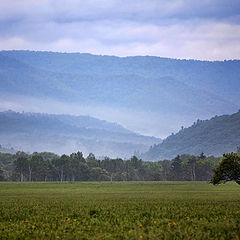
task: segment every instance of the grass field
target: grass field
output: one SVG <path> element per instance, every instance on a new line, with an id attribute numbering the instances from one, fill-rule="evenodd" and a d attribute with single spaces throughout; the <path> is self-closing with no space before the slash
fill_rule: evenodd
<path id="1" fill-rule="evenodd" d="M 0 186 L 0 239 L 119 239 L 206 239 L 240 239 L 240 186 L 233 183 L 217 186 L 213 186 L 205 182 L 104 182 L 58 183 L 12 183 L 2 182 Z"/>

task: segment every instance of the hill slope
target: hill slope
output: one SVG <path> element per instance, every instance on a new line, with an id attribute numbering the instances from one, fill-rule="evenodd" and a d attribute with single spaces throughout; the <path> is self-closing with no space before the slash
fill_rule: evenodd
<path id="1" fill-rule="evenodd" d="M 22 103 L 20 98 L 14 100 L 15 95 L 27 97 L 46 98 L 71 104 L 76 104 L 86 108 L 93 106 L 103 110 L 101 119 L 113 119 L 117 122 L 121 117 L 128 125 L 127 118 L 135 119 L 133 123 L 129 124 L 133 129 L 144 132 L 149 128 L 148 124 L 154 129 L 151 134 L 159 133 L 163 135 L 176 130 L 182 125 L 187 125 L 198 117 L 207 118 L 214 115 L 235 112 L 240 106 L 240 61 L 209 62 L 205 61 L 179 60 L 155 57 L 128 57 L 122 58 L 111 56 L 99 56 L 88 54 L 39 52 L 23 51 L 1 51 L 0 56 L 0 93 L 4 94 L 4 100 L 9 100 L 11 105 L 29 112 L 30 106 Z M 115 117 L 103 109 L 119 110 L 120 117 Z M 47 112 L 50 102 L 41 111 Z M 90 109 L 88 114 L 92 116 L 95 110 Z"/>
<path id="2" fill-rule="evenodd" d="M 17 149 L 28 151 L 49 151 L 61 154 L 62 153 L 70 153 L 76 151 L 81 151 L 85 154 L 92 152 L 98 156 L 124 157 L 128 157 L 134 154 L 135 150 L 141 152 L 146 151 L 148 147 L 154 143 L 160 142 L 160 139 L 139 135 L 124 128 L 117 124 L 108 122 L 87 116 L 56 115 L 52 114 L 20 113 L 9 111 L 0 113 L 0 143 L 5 144 L 10 144 Z"/>
<path id="3" fill-rule="evenodd" d="M 149 160 L 170 159 L 174 157 L 179 154 L 189 153 L 187 154 L 199 155 L 202 151 L 207 155 L 213 155 L 218 156 L 228 152 L 235 152 L 237 147 L 240 146 L 240 110 L 237 113 L 230 115 L 215 116 L 215 117 L 209 120 L 199 120 L 190 127 L 182 129 L 179 132 L 168 137 L 161 143 L 152 147 L 151 147 L 149 151 L 142 155 L 143 158 Z"/>

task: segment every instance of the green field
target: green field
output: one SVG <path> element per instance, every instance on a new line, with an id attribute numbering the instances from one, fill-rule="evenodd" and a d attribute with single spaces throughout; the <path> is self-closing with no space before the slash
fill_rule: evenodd
<path id="1" fill-rule="evenodd" d="M 240 186 L 234 183 L 217 186 L 213 186 L 205 182 L 90 182 L 68 183 L 17 183 L 1 182 L 0 187 L 0 239 L 119 239 L 221 239 L 240 239 Z"/>

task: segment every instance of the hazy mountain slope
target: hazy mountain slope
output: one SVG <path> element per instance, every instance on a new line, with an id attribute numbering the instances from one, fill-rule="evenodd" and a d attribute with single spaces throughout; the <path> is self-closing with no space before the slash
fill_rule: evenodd
<path id="1" fill-rule="evenodd" d="M 111 56 L 99 56 L 88 54 L 19 51 L 0 51 L 0 110 L 12 109 L 18 111 L 67 113 L 88 115 L 114 122 L 118 122 L 130 129 L 145 135 L 165 136 L 172 132 L 176 132 L 181 126 L 188 126 L 197 118 L 205 119 L 215 115 L 228 114 L 238 110 L 240 103 L 240 61 L 209 62 L 205 61 L 179 60 L 155 57 L 130 57 L 122 58 Z"/>
<path id="2" fill-rule="evenodd" d="M 3 51 L 2 54 L 13 57 L 35 67 L 50 71 L 62 73 L 88 74 L 111 75 L 134 74 L 144 76 L 149 79 L 153 78 L 172 77 L 176 80 L 194 87 L 200 88 L 207 91 L 211 91 L 214 93 L 236 102 L 240 105 L 240 98 L 238 93 L 240 89 L 240 61 L 218 61 L 214 62 L 190 60 L 181 60 L 147 56 L 145 57 L 128 57 L 122 58 L 111 56 L 98 56 L 89 54 L 67 53 L 35 52 L 27 51 Z"/>
<path id="3" fill-rule="evenodd" d="M 38 69 L 22 62 L 9 57 L 4 56 L 0 53 L 0 91 L 37 97 L 44 96 L 49 96 L 53 98 L 60 96 L 64 99 L 70 95 L 74 95 L 74 90 L 62 82 L 59 75 L 55 73 L 41 70 Z"/>
<path id="4" fill-rule="evenodd" d="M 0 112 L 0 142 L 3 144 L 10 144 L 18 149 L 21 149 L 27 151 L 50 151 L 58 153 L 78 151 L 82 151 L 86 154 L 92 152 L 99 156 L 108 155 L 114 157 L 125 157 L 133 155 L 135 151 L 144 152 L 151 144 L 160 142 L 160 139 L 139 135 L 132 132 L 115 123 L 111 123 L 86 116 L 54 115 L 49 114 L 17 113 L 12 111 Z"/>
<path id="5" fill-rule="evenodd" d="M 80 102 L 86 104 L 91 103 L 110 107 L 134 109 L 141 111 L 166 112 L 175 112 L 188 114 L 194 111 L 202 114 L 220 112 L 226 108 L 230 111 L 235 111 L 236 107 L 233 103 L 213 93 L 186 84 L 186 83 L 176 80 L 176 76 L 167 77 L 162 73 L 152 70 L 151 63 L 149 68 L 143 64 L 141 58 L 136 57 L 136 67 L 132 62 L 132 58 L 123 59 L 114 57 L 104 57 L 85 54 L 60 54 L 52 53 L 14 52 L 2 52 L 0 55 L 0 78 L 1 76 L 0 90 L 5 92 L 21 94 L 37 97 L 41 96 L 61 100 L 72 102 Z M 142 67 L 149 70 L 140 71 Z M 21 60 L 15 60 L 17 55 Z M 128 66 L 128 60 L 132 63 Z M 31 57 L 27 58 L 28 54 Z M 123 60 L 127 61 L 126 64 Z"/>
<path id="6" fill-rule="evenodd" d="M 182 129 L 177 133 L 170 136 L 164 140 L 161 144 L 151 147 L 149 151 L 142 155 L 143 158 L 149 160 L 170 159 L 174 157 L 178 154 L 182 154 L 187 153 L 197 155 L 203 152 L 207 155 L 213 155 L 218 156 L 228 152 L 236 151 L 236 147 L 240 145 L 240 110 L 236 113 L 231 115 L 227 115 L 217 116 L 209 120 L 200 121 L 200 119 L 190 127 Z"/>

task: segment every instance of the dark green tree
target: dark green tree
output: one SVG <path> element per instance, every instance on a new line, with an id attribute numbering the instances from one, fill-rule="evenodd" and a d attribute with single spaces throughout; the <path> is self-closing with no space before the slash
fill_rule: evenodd
<path id="1" fill-rule="evenodd" d="M 82 153 L 80 152 L 76 152 L 78 153 L 72 153 L 70 156 L 70 167 L 69 172 L 71 180 L 71 181 L 75 181 L 80 179 L 83 174 L 82 171 L 82 167 L 83 169 L 85 164 L 87 168 L 87 165 Z"/>
<path id="2" fill-rule="evenodd" d="M 181 157 L 178 154 L 173 160 L 171 166 L 171 168 L 173 176 L 174 179 L 172 180 L 178 181 L 182 180 L 183 176 L 183 172 L 182 161 Z"/>
<path id="3" fill-rule="evenodd" d="M 53 163 L 58 176 L 59 181 L 63 181 L 67 179 L 69 173 L 70 157 L 64 154 L 61 157 L 53 160 Z"/>
<path id="4" fill-rule="evenodd" d="M 91 169 L 90 172 L 90 179 L 88 180 L 95 181 L 109 181 L 109 175 L 107 171 L 106 170 L 99 167 L 95 167 Z"/>
<path id="5" fill-rule="evenodd" d="M 87 156 L 86 161 L 87 163 L 90 168 L 99 167 L 100 167 L 100 161 L 96 159 L 95 155 L 92 153 L 91 153 Z"/>
<path id="6" fill-rule="evenodd" d="M 191 157 L 188 162 L 190 168 L 190 172 L 191 180 L 194 181 L 196 180 L 196 166 L 197 158 L 195 156 L 191 156 Z"/>
<path id="7" fill-rule="evenodd" d="M 28 158 L 26 156 L 22 155 L 18 157 L 17 160 L 14 161 L 15 171 L 15 176 L 19 177 L 19 179 L 22 183 L 27 178 L 28 174 Z"/>
<path id="8" fill-rule="evenodd" d="M 126 179 L 126 174 L 125 169 L 126 171 L 125 166 L 125 162 L 120 158 L 116 158 L 118 159 L 112 159 L 114 160 L 116 165 L 116 170 L 115 168 L 116 172 L 114 174 L 114 180 L 118 181 L 122 181 Z"/>
<path id="9" fill-rule="evenodd" d="M 137 158 L 136 156 L 133 156 L 128 163 L 129 167 L 128 172 L 129 175 L 130 173 L 130 179 L 133 180 L 137 181 L 140 180 L 144 180 L 144 175 L 145 171 L 142 160 Z"/>
<path id="10" fill-rule="evenodd" d="M 5 181 L 6 179 L 4 173 L 4 172 L 0 166 L 0 181 Z"/>
<path id="11" fill-rule="evenodd" d="M 171 164 L 169 160 L 164 160 L 160 162 L 162 167 L 162 179 L 163 181 L 167 181 L 168 180 L 171 168 Z"/>
<path id="12" fill-rule="evenodd" d="M 160 162 L 151 162 L 147 163 L 145 167 L 144 166 L 146 175 L 146 180 L 154 181 L 158 181 L 162 180 L 162 166 Z"/>
<path id="13" fill-rule="evenodd" d="M 101 167 L 106 170 L 107 170 L 110 175 L 110 181 L 113 181 L 114 174 L 117 172 L 117 161 L 115 159 L 111 159 L 107 157 L 105 157 L 104 160 L 101 161 Z"/>
<path id="14" fill-rule="evenodd" d="M 220 164 L 214 171 L 214 175 L 211 181 L 214 185 L 227 182 L 228 181 L 234 181 L 240 184 L 240 158 L 239 154 L 235 153 L 228 153 L 230 154 L 225 154 L 224 153 L 223 158 Z"/>
<path id="15" fill-rule="evenodd" d="M 46 171 L 45 166 L 45 162 L 42 156 L 43 155 L 38 154 L 34 154 L 28 161 L 29 179 L 29 181 L 44 181 L 45 179 L 46 174 L 45 171 Z"/>

